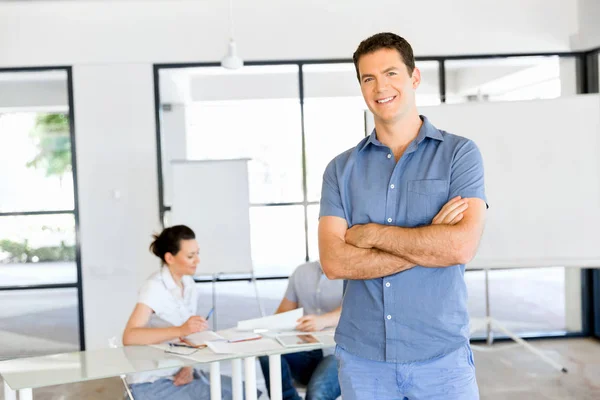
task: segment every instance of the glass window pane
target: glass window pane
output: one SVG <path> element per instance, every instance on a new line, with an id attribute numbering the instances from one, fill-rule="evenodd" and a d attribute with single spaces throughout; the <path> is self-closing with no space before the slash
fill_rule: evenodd
<path id="1" fill-rule="evenodd" d="M 416 93 L 416 102 L 417 106 L 428 106 L 441 104 L 439 88 L 439 63 L 436 61 L 416 61 L 415 65 L 421 71 L 421 82 Z"/>
<path id="2" fill-rule="evenodd" d="M 77 289 L 73 288 L 65 289 L 23 290 L 15 291 L 0 291 L 0 304 L 11 306 L 0 307 L 0 359 L 9 358 L 17 358 L 78 351 L 80 347 L 79 338 Z"/>
<path id="3" fill-rule="evenodd" d="M 363 98 L 335 98 L 307 98 L 304 105 L 306 158 L 308 201 L 318 201 L 320 198 L 323 174 L 328 163 L 336 156 L 344 151 L 357 145 L 365 136 L 365 108 Z"/>
<path id="4" fill-rule="evenodd" d="M 248 166 L 250 198 L 251 203 L 270 203 L 302 201 L 302 172 L 300 108 L 298 100 L 247 100 L 217 104 L 197 104 L 191 107 L 189 130 L 187 140 L 187 159 L 214 159 L 251 158 Z M 214 133 L 219 131 L 227 133 L 225 137 Z"/>
<path id="5" fill-rule="evenodd" d="M 307 65 L 303 66 L 305 135 L 308 200 L 313 201 L 319 200 L 321 191 L 322 176 L 326 166 L 335 156 L 357 144 L 366 134 L 365 118 L 367 107 L 363 99 L 353 63 L 335 63 Z"/>
<path id="6" fill-rule="evenodd" d="M 311 261 L 319 260 L 318 233 L 318 229 L 320 205 L 309 205 L 307 210 L 308 222 L 308 241 L 309 257 Z"/>
<path id="7" fill-rule="evenodd" d="M 512 57 L 488 59 L 453 60 L 446 62 L 447 103 L 458 103 L 476 101 L 508 101 L 538 99 L 549 99 L 576 93 L 576 70 L 574 58 L 561 58 L 557 56 L 540 56 L 536 57 Z"/>
<path id="8" fill-rule="evenodd" d="M 565 279 L 566 268 L 538 268 L 494 270 L 489 271 L 489 292 L 491 317 L 498 321 L 511 331 L 520 334 L 559 333 L 571 331 L 581 331 L 581 325 L 576 326 L 567 323 L 568 316 L 566 309 L 567 301 Z M 484 271 L 467 271 L 465 275 L 469 294 L 469 312 L 472 319 L 485 317 L 485 279 Z M 474 332 L 473 337 L 485 337 L 485 328 Z M 494 334 L 504 336 L 503 332 L 493 329 Z M 574 296 L 574 301 L 581 301 L 581 295 Z M 580 310 L 575 319 L 581 320 Z"/>
<path id="9" fill-rule="evenodd" d="M 71 157 L 71 146 L 68 114 L 50 114 L 29 112 L 2 113 L 0 109 L 0 212 L 13 212 L 51 210 L 72 210 L 74 206 L 74 196 Z"/>
<path id="10" fill-rule="evenodd" d="M 75 223 L 73 214 L 62 214 L 58 215 L 20 216 L 0 217 L 0 286 L 35 285 L 42 284 L 75 283 L 77 279 L 75 256 Z"/>
<path id="11" fill-rule="evenodd" d="M 266 207 L 251 207 L 250 212 L 252 256 L 256 276 L 288 276 L 294 268 L 305 261 L 304 206 L 268 206 Z"/>
<path id="12" fill-rule="evenodd" d="M 222 68 L 190 68 L 173 71 L 166 70 L 161 72 L 161 101 L 164 105 L 161 117 L 161 125 L 165 203 L 170 206 L 170 161 L 176 159 L 217 159 L 250 158 L 249 171 L 250 199 L 252 203 L 298 202 L 303 200 L 301 116 L 298 83 L 298 65 L 278 65 L 274 66 L 249 66 L 237 71 L 229 71 Z M 170 98 L 168 87 L 183 87 L 188 94 L 185 106 L 167 104 Z"/>

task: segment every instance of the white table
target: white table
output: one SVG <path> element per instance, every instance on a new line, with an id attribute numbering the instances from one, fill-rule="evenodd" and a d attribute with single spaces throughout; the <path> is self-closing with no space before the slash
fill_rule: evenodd
<path id="1" fill-rule="evenodd" d="M 167 353 L 163 350 L 150 346 L 130 346 L 92 350 L 37 357 L 15 359 L 0 362 L 0 374 L 4 379 L 4 400 L 21 400 L 33 400 L 33 389 L 47 386 L 72 383 L 119 376 L 126 374 L 210 363 L 211 399 L 221 399 L 220 361 L 231 360 L 232 368 L 233 400 L 243 400 L 243 391 L 242 362 L 244 367 L 246 400 L 256 400 L 256 357 L 269 355 L 270 369 L 271 400 L 282 400 L 280 354 L 314 350 L 335 345 L 332 334 L 323 334 L 318 336 L 323 343 L 307 346 L 291 348 L 281 346 L 274 339 L 264 338 L 259 341 L 271 341 L 274 349 L 231 354 L 216 354 L 207 348 L 199 350 L 192 355 L 184 356 Z"/>

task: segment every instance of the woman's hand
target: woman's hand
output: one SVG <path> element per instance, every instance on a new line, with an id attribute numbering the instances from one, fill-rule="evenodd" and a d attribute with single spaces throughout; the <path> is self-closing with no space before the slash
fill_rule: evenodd
<path id="1" fill-rule="evenodd" d="M 184 367 L 180 370 L 178 372 L 174 377 L 173 382 L 175 386 L 182 386 L 188 384 L 192 382 L 194 378 L 193 373 L 193 368 L 189 366 L 185 366 L 187 367 Z"/>
<path id="2" fill-rule="evenodd" d="M 206 330 L 208 328 L 208 324 L 204 318 L 199 316 L 192 316 L 182 325 L 180 327 L 180 337 L 184 337 L 194 333 Z"/>

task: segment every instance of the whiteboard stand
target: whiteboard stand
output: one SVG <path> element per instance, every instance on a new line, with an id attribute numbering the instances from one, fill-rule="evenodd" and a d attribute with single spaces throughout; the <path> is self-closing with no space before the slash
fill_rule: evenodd
<path id="1" fill-rule="evenodd" d="M 217 314 L 216 293 L 216 286 L 218 275 L 219 274 L 215 274 L 213 275 L 212 284 L 212 306 L 213 310 L 212 317 L 212 327 L 213 331 L 217 331 L 218 330 L 217 325 Z"/>
<path id="2" fill-rule="evenodd" d="M 266 315 L 263 303 L 259 295 L 259 292 L 256 278 L 254 272 L 255 271 L 252 271 L 251 280 L 252 281 L 254 285 L 257 302 L 259 309 L 259 310 L 261 317 L 265 317 Z"/>
<path id="3" fill-rule="evenodd" d="M 471 325 L 471 332 L 478 331 L 481 327 L 485 327 L 486 333 L 486 342 L 489 347 L 493 344 L 493 333 L 492 329 L 496 328 L 518 344 L 524 347 L 555 369 L 564 373 L 568 372 L 567 368 L 553 360 L 542 352 L 524 340 L 515 333 L 506 328 L 503 324 L 491 317 L 490 309 L 489 290 L 489 268 L 484 268 L 485 296 L 485 301 L 486 317 L 479 321 Z M 480 346 L 471 346 L 475 350 L 480 350 Z"/>
<path id="4" fill-rule="evenodd" d="M 212 304 L 213 312 L 211 316 L 212 322 L 212 330 L 216 331 L 218 330 L 217 321 L 217 284 L 218 278 L 220 274 L 214 274 L 212 277 Z M 259 288 L 258 290 L 257 279 L 252 271 L 251 278 L 251 282 L 254 286 L 256 298 L 259 310 L 261 317 L 266 316 L 264 306 L 259 294 Z"/>

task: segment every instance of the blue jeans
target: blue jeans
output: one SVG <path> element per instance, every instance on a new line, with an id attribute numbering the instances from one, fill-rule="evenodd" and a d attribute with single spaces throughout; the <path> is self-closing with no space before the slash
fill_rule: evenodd
<path id="1" fill-rule="evenodd" d="M 181 386 L 175 386 L 172 380 L 164 378 L 153 382 L 132 384 L 130 388 L 134 399 L 139 400 L 160 400 L 164 399 L 183 400 L 210 400 L 210 387 L 209 378 L 206 373 L 194 371 L 194 380 L 188 384 Z M 232 399 L 232 387 L 231 378 L 227 376 L 221 376 L 222 399 Z"/>
<path id="2" fill-rule="evenodd" d="M 366 399 L 389 400 L 393 399 L 414 400 L 479 400 L 479 395 L 471 349 L 468 343 L 453 352 L 438 358 L 421 362 L 407 363 L 393 363 L 374 361 L 354 356 L 337 345 L 335 354 L 339 364 L 339 377 L 343 400 L 361 400 Z"/>
<path id="3" fill-rule="evenodd" d="M 325 357 L 320 349 L 311 351 L 286 354 L 281 356 L 282 383 L 282 394 L 283 400 L 299 400 L 301 399 L 297 391 L 293 385 L 292 379 L 301 384 L 307 385 L 306 400 L 335 400 L 341 393 L 338 377 L 336 358 L 332 355 Z M 270 396 L 270 388 L 269 365 L 268 357 L 260 357 L 259 359 L 262 371 L 265 378 L 266 385 Z"/>

